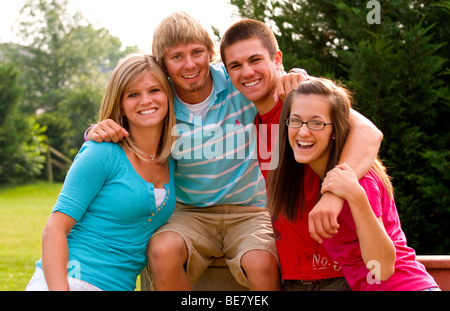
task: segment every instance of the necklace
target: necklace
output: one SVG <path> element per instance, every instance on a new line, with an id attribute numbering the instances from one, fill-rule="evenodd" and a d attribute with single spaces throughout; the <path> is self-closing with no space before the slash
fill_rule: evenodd
<path id="1" fill-rule="evenodd" d="M 148 156 L 152 162 L 153 161 L 154 161 L 156 157 L 156 153 L 155 155 L 148 155 Z"/>

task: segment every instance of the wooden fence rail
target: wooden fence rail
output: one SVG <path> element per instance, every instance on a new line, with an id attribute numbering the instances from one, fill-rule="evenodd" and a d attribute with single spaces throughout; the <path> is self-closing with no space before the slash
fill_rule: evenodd
<path id="1" fill-rule="evenodd" d="M 49 183 L 54 181 L 53 174 L 53 166 L 54 166 L 67 172 L 72 164 L 73 161 L 67 157 L 59 151 L 49 145 L 48 144 L 47 155 L 47 171 L 48 179 Z M 64 161 L 62 162 L 52 158 L 52 154 L 53 155 L 62 160 Z"/>

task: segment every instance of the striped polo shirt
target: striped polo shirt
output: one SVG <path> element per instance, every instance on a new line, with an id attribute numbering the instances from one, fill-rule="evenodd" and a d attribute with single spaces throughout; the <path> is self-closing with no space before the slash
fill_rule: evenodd
<path id="1" fill-rule="evenodd" d="M 177 140 L 173 147 L 172 155 L 177 161 L 175 173 L 175 180 L 177 201 L 191 206 L 204 207 L 225 204 L 265 206 L 267 200 L 265 190 L 265 182 L 260 170 L 257 157 L 257 140 L 254 122 L 256 114 L 256 109 L 253 104 L 242 95 L 232 84 L 222 64 L 215 66 L 209 66 L 214 85 L 207 113 L 204 118 L 196 116 L 191 112 L 175 97 L 175 108 L 177 123 Z"/>

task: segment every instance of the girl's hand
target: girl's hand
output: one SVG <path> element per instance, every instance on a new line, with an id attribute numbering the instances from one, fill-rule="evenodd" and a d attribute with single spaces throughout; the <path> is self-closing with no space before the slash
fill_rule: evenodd
<path id="1" fill-rule="evenodd" d="M 322 195 L 326 192 L 331 192 L 336 195 L 346 200 L 348 200 L 352 194 L 360 188 L 359 182 L 357 177 L 355 173 L 346 163 L 338 165 L 333 169 L 328 172 L 325 178 L 322 183 Z"/>

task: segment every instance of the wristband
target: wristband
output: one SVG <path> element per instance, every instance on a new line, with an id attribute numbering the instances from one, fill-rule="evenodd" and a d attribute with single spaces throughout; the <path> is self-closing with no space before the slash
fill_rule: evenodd
<path id="1" fill-rule="evenodd" d="M 94 125 L 91 126 L 86 130 L 84 134 L 84 138 L 85 142 L 89 141 L 89 139 L 87 137 L 88 132 L 93 128 L 96 126 Z"/>

